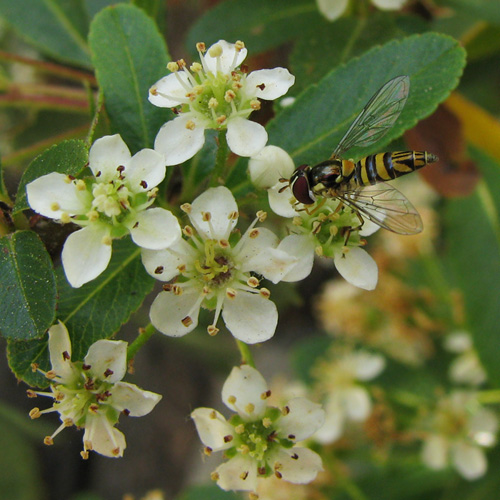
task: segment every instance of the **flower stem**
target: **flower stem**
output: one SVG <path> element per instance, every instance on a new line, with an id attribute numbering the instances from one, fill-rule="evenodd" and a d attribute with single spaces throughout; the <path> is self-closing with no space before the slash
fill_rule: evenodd
<path id="1" fill-rule="evenodd" d="M 127 361 L 133 359 L 138 350 L 149 340 L 152 335 L 156 333 L 155 327 L 150 323 L 144 328 L 140 328 L 138 337 L 128 346 L 127 355 Z"/>
<path id="2" fill-rule="evenodd" d="M 226 138 L 226 134 L 227 130 L 220 130 L 218 137 L 218 149 L 216 158 L 216 162 L 214 168 L 212 172 L 212 176 L 210 182 L 210 186 L 213 187 L 220 185 L 220 179 L 224 179 L 227 159 L 229 152 L 228 146 Z"/>
<path id="3" fill-rule="evenodd" d="M 256 368 L 254 360 L 251 352 L 249 346 L 245 343 L 239 340 L 236 340 L 237 345 L 241 355 L 243 365 L 244 364 L 246 364 L 254 368 Z"/>

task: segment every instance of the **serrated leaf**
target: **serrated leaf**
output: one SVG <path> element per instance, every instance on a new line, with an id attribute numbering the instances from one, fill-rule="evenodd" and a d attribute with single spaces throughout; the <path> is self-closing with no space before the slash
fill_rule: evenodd
<path id="1" fill-rule="evenodd" d="M 155 280 L 147 274 L 141 262 L 140 250 L 129 238 L 113 242 L 113 257 L 106 271 L 93 281 L 79 288 L 73 288 L 68 284 L 61 267 L 57 271 L 59 298 L 57 316 L 67 327 L 72 341 L 72 360 L 83 359 L 92 343 L 100 339 L 112 337 L 129 318 L 131 314 L 139 308 L 147 294 L 152 290 Z M 47 338 L 34 342 L 10 342 L 8 348 L 9 365 L 16 376 L 31 385 L 45 386 L 43 377 L 31 372 L 31 362 L 37 362 L 45 370 L 49 369 L 47 346 Z"/>
<path id="2" fill-rule="evenodd" d="M 27 41 L 43 53 L 58 60 L 85 67 L 91 67 L 89 50 L 86 42 L 88 27 L 88 19 L 82 0 L 0 0 L 0 16 L 10 23 Z"/>
<path id="3" fill-rule="evenodd" d="M 209 11 L 194 24 L 187 38 L 186 47 L 193 52 L 197 42 L 205 42 L 207 47 L 221 39 L 233 43 L 241 39 L 249 49 L 250 55 L 265 51 L 284 43 L 289 40 L 296 39 L 298 35 L 305 36 L 313 32 L 318 24 L 325 22 L 319 13 L 315 3 L 309 0 L 275 0 L 271 2 L 267 0 L 228 0 L 220 3 Z"/>
<path id="4" fill-rule="evenodd" d="M 408 37 L 401 41 L 393 41 L 369 51 L 326 75 L 317 85 L 309 88 L 299 96 L 293 105 L 283 110 L 268 126 L 269 143 L 282 147 L 293 157 L 297 164 L 306 163 L 316 163 L 329 157 L 353 120 L 376 91 L 392 78 L 401 75 L 408 75 L 411 79 L 410 94 L 407 103 L 394 127 L 376 144 L 367 148 L 349 151 L 349 158 L 359 158 L 373 151 L 377 151 L 428 115 L 443 101 L 457 84 L 465 62 L 465 52 L 453 38 L 433 33 Z"/>
<path id="5" fill-rule="evenodd" d="M 96 69 L 96 76 L 104 94 L 106 109 L 109 115 L 114 133 L 118 131 L 133 153 L 143 148 L 152 147 L 158 130 L 171 116 L 171 111 L 152 105 L 148 100 L 149 88 L 167 73 L 166 66 L 169 60 L 165 44 L 154 23 L 142 10 L 131 5 L 120 4 L 105 9 L 98 13 L 92 22 L 89 37 L 89 42 L 92 53 L 92 59 Z"/>
<path id="6" fill-rule="evenodd" d="M 42 337 L 47 329 L 52 325 L 55 315 L 56 298 L 57 292 L 55 278 L 51 260 L 43 244 L 35 233 L 31 231 L 20 231 L 0 239 L 0 331 L 4 337 L 14 340 L 29 340 Z"/>
<path id="7" fill-rule="evenodd" d="M 86 144 L 80 140 L 67 140 L 50 148 L 42 153 L 32 161 L 24 173 L 19 184 L 13 214 L 29 208 L 26 195 L 26 185 L 37 178 L 52 172 L 57 172 L 75 176 L 79 174 L 86 165 L 88 160 L 88 152 Z"/>
<path id="8" fill-rule="evenodd" d="M 451 267 L 465 300 L 467 326 L 473 336 L 474 344 L 482 363 L 488 374 L 490 383 L 500 388 L 500 350 L 499 333 L 500 315 L 498 305 L 498 288 L 500 281 L 500 165 L 478 150 L 472 150 L 471 155 L 484 175 L 484 180 L 480 181 L 474 195 L 467 198 L 448 200 L 445 211 L 445 234 L 447 249 L 445 260 Z"/>

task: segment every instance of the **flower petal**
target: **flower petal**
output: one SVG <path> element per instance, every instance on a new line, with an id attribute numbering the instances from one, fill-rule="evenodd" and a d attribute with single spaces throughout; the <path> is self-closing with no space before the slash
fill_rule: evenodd
<path id="1" fill-rule="evenodd" d="M 296 484 L 306 484 L 314 480 L 318 472 L 322 471 L 323 467 L 321 457 L 315 452 L 307 448 L 298 447 L 294 447 L 289 449 L 279 448 L 273 457 L 273 461 L 270 465 L 281 474 L 282 478 L 287 481 Z"/>
<path id="2" fill-rule="evenodd" d="M 290 187 L 283 184 L 283 183 L 279 183 L 269 189 L 268 190 L 268 198 L 271 209 L 278 215 L 289 218 L 297 216 L 298 214 L 294 206 L 295 199 L 292 194 Z"/>
<path id="3" fill-rule="evenodd" d="M 138 246 L 154 250 L 158 250 L 166 248 L 177 242 L 181 237 L 181 230 L 177 218 L 168 210 L 161 208 L 152 208 L 138 213 L 130 229 L 130 233 L 133 240 Z"/>
<path id="4" fill-rule="evenodd" d="M 236 412 L 243 418 L 250 421 L 258 418 L 263 415 L 267 407 L 267 401 L 261 397 L 268 391 L 267 383 L 261 374 L 254 368 L 247 365 L 243 365 L 238 367 L 234 367 L 225 382 L 222 389 L 222 400 L 227 407 Z"/>
<path id="5" fill-rule="evenodd" d="M 329 444 L 340 438 L 344 430 L 345 416 L 343 409 L 340 405 L 339 397 L 330 397 L 327 402 L 325 409 L 326 414 L 323 426 L 314 434 L 313 438 L 320 443 L 325 444 Z"/>
<path id="6" fill-rule="evenodd" d="M 316 0 L 319 10 L 328 20 L 332 21 L 336 19 L 342 15 L 346 8 L 349 0 Z"/>
<path id="7" fill-rule="evenodd" d="M 487 408 L 479 408 L 471 417 L 469 423 L 469 432 L 475 441 L 482 446 L 493 446 L 496 441 L 496 434 L 498 430 L 498 418 L 495 412 Z"/>
<path id="8" fill-rule="evenodd" d="M 314 403 L 306 398 L 302 397 L 298 397 L 289 401 L 286 405 L 289 411 L 287 414 L 280 418 L 279 423 L 279 435 L 295 442 L 303 440 L 309 437 L 323 426 L 325 419 L 325 412 L 321 405 Z"/>
<path id="9" fill-rule="evenodd" d="M 406 2 L 408 0 L 371 0 L 374 5 L 381 9 L 386 10 L 397 10 L 401 8 Z"/>
<path id="10" fill-rule="evenodd" d="M 183 71 L 178 71 L 178 72 L 167 75 L 156 82 L 150 89 L 148 99 L 152 104 L 159 107 L 170 108 L 175 107 L 186 102 L 187 100 L 186 95 L 188 92 L 188 88 L 192 87 L 187 74 Z"/>
<path id="11" fill-rule="evenodd" d="M 141 192 L 148 191 L 155 187 L 164 179 L 166 171 L 164 156 L 158 152 L 151 149 L 143 149 L 135 154 L 130 160 L 123 173 L 126 179 L 128 184 L 133 192 Z"/>
<path id="12" fill-rule="evenodd" d="M 119 134 L 109 136 L 105 136 L 95 141 L 89 152 L 89 166 L 96 177 L 102 182 L 108 182 L 117 176 L 117 167 L 126 165 L 130 161 L 131 155 L 127 146 Z"/>
<path id="13" fill-rule="evenodd" d="M 83 438 L 84 444 L 90 441 L 93 451 L 108 457 L 117 458 L 121 457 L 126 447 L 126 443 L 124 435 L 112 426 L 105 416 L 98 414 L 93 416 L 90 412 L 85 421 L 85 432 Z"/>
<path id="14" fill-rule="evenodd" d="M 379 375 L 384 369 L 386 364 L 385 359 L 382 355 L 369 353 L 364 351 L 359 351 L 352 354 L 350 363 L 356 376 L 357 380 L 363 381 L 367 381 L 372 379 Z"/>
<path id="15" fill-rule="evenodd" d="M 243 272 L 256 271 L 252 263 L 252 259 L 263 252 L 267 252 L 268 249 L 277 247 L 279 243 L 279 238 L 270 230 L 263 227 L 248 230 L 234 248 L 235 255 L 240 263 L 241 269 Z"/>
<path id="16" fill-rule="evenodd" d="M 232 152 L 240 156 L 245 157 L 254 156 L 262 150 L 266 144 L 268 139 L 268 135 L 264 127 L 257 123 L 241 117 L 237 117 L 228 119 L 227 132 L 227 143 Z"/>
<path id="17" fill-rule="evenodd" d="M 258 294 L 254 294 L 242 290 L 238 290 L 234 298 L 225 298 L 222 315 L 226 325 L 234 337 L 248 344 L 263 342 L 271 338 L 274 334 L 277 325 L 278 317 L 277 309 L 274 303 Z"/>
<path id="18" fill-rule="evenodd" d="M 152 323 L 158 330 L 166 335 L 174 337 L 180 337 L 192 331 L 198 325 L 198 318 L 202 296 L 200 291 L 194 290 L 192 291 L 186 291 L 180 295 L 177 295 L 172 292 L 160 292 L 152 304 L 150 312 L 150 318 Z"/>
<path id="19" fill-rule="evenodd" d="M 66 276 L 72 287 L 77 288 L 99 276 L 107 267 L 111 258 L 112 252 L 112 248 L 110 244 L 103 243 L 104 239 L 109 238 L 110 231 L 109 227 L 99 224 L 92 224 L 71 234 L 66 241 L 62 253 L 62 262 Z"/>
<path id="20" fill-rule="evenodd" d="M 273 248 L 267 248 L 265 252 L 261 252 L 252 258 L 248 263 L 248 267 L 254 271 L 262 275 L 273 283 L 276 284 L 295 267 L 299 260 L 298 258 L 282 250 Z"/>
<path id="21" fill-rule="evenodd" d="M 195 424 L 199 436 L 203 444 L 214 451 L 218 451 L 230 448 L 234 445 L 231 440 L 223 439 L 227 436 L 233 436 L 234 432 L 234 427 L 228 423 L 222 414 L 215 410 L 210 408 L 197 408 L 190 414 Z"/>
<path id="22" fill-rule="evenodd" d="M 190 221 L 201 236 L 205 239 L 215 239 L 217 240 L 229 238 L 230 233 L 237 223 L 237 217 L 233 216 L 238 213 L 238 207 L 234 197 L 229 189 L 223 186 L 208 189 L 193 201 L 189 215 Z M 205 220 L 208 213 L 210 214 L 210 221 Z"/>
<path id="23" fill-rule="evenodd" d="M 308 235 L 296 235 L 292 234 L 285 237 L 279 244 L 278 249 L 286 252 L 294 256 L 299 259 L 293 267 L 283 276 L 282 281 L 289 282 L 299 281 L 305 278 L 311 273 L 314 262 L 315 251 L 314 240 Z"/>
<path id="24" fill-rule="evenodd" d="M 357 421 L 364 421 L 370 415 L 372 407 L 371 401 L 366 388 L 354 386 L 343 390 L 343 406 L 344 406 L 346 415 L 352 420 Z"/>
<path id="25" fill-rule="evenodd" d="M 63 323 L 60 321 L 49 329 L 49 338 L 48 345 L 52 370 L 63 380 L 63 383 L 71 378 L 74 373 L 73 366 L 71 362 L 71 357 L 72 351 L 70 338 L 67 329 Z"/>
<path id="26" fill-rule="evenodd" d="M 204 132 L 206 127 L 194 118 L 188 115 L 181 115 L 173 120 L 166 122 L 160 129 L 155 139 L 154 149 L 165 156 L 165 164 L 168 166 L 180 164 L 191 158 L 202 148 L 205 141 Z M 188 122 L 195 124 L 193 128 Z"/>
<path id="27" fill-rule="evenodd" d="M 451 453 L 452 462 L 459 473 L 467 480 L 473 480 L 477 479 L 485 474 L 488 466 L 486 457 L 483 450 L 477 446 L 470 445 L 464 442 L 457 442 L 452 446 Z"/>
<path id="28" fill-rule="evenodd" d="M 371 256 L 365 251 L 358 247 L 353 247 L 345 254 L 339 253 L 335 255 L 334 260 L 337 269 L 344 279 L 350 283 L 362 289 L 371 290 L 375 289 L 378 279 L 378 269 L 377 265 Z"/>
<path id="29" fill-rule="evenodd" d="M 252 182 L 256 187 L 268 189 L 280 182 L 280 178 L 289 179 L 295 170 L 295 165 L 292 159 L 285 150 L 276 146 L 269 145 L 264 147 L 261 151 L 251 158 L 250 158 L 248 166 L 250 177 Z"/>
<path id="30" fill-rule="evenodd" d="M 189 257 L 193 257 L 194 249 L 185 240 L 180 239 L 168 248 L 161 250 L 153 250 L 143 249 L 141 253 L 143 265 L 148 273 L 153 277 L 161 281 L 169 281 L 179 274 L 179 266 L 185 264 Z"/>
<path id="31" fill-rule="evenodd" d="M 90 366 L 88 370 L 89 374 L 98 379 L 111 383 L 115 383 L 123 379 L 125 375 L 127 367 L 127 342 L 123 341 L 114 341 L 102 339 L 97 341 L 91 345 L 84 359 L 84 364 Z"/>
<path id="32" fill-rule="evenodd" d="M 440 470 L 446 467 L 448 460 L 448 444 L 445 438 L 440 435 L 434 434 L 436 435 L 431 435 L 424 441 L 421 456 L 422 460 L 427 467 L 436 470 Z"/>
<path id="33" fill-rule="evenodd" d="M 126 410 L 128 415 L 134 417 L 138 417 L 146 415 L 152 411 L 162 397 L 161 395 L 153 392 L 143 390 L 136 386 L 136 385 L 124 382 L 117 382 L 110 391 L 112 394 L 111 405 L 116 409 L 120 411 Z"/>
<path id="34" fill-rule="evenodd" d="M 264 69 L 251 72 L 246 79 L 245 88 L 249 95 L 266 100 L 273 100 L 286 94 L 295 81 L 295 78 L 287 69 L 280 67 L 272 69 Z"/>
<path id="35" fill-rule="evenodd" d="M 257 487 L 257 464 L 252 458 L 238 454 L 227 462 L 219 466 L 215 471 L 218 476 L 217 485 L 225 491 L 232 490 L 251 491 L 255 491 Z"/>
<path id="36" fill-rule="evenodd" d="M 81 192 L 77 190 L 76 185 L 72 182 L 68 183 L 66 175 L 57 172 L 53 172 L 36 179 L 26 186 L 27 199 L 29 204 L 34 211 L 46 217 L 55 219 L 59 219 L 64 212 L 70 215 L 85 214 L 90 210 L 91 205 L 91 201 L 86 192 Z"/>
<path id="37" fill-rule="evenodd" d="M 233 43 L 230 43 L 224 40 L 219 40 L 217 43 L 212 45 L 207 51 L 204 56 L 205 64 L 209 71 L 210 71 L 215 75 L 219 71 L 224 74 L 229 74 L 243 62 L 247 55 L 247 49 L 245 48 L 238 51 Z M 209 54 L 214 47 L 217 45 L 222 49 L 222 54 L 218 57 L 214 57 Z"/>

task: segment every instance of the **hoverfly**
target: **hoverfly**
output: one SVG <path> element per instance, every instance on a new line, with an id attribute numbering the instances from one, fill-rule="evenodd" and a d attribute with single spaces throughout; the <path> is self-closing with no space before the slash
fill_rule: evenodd
<path id="1" fill-rule="evenodd" d="M 345 204 L 360 218 L 360 226 L 348 230 L 360 230 L 365 217 L 381 227 L 399 234 L 409 235 L 419 233 L 423 227 L 420 215 L 402 193 L 384 182 L 414 171 L 438 160 L 436 156 L 428 152 L 412 151 L 388 152 L 371 155 L 356 161 L 341 159 L 347 151 L 355 147 L 364 147 L 372 144 L 381 139 L 394 124 L 401 112 L 408 97 L 410 81 L 408 76 L 398 76 L 389 81 L 375 93 L 351 125 L 329 159 L 314 166 L 306 165 L 299 166 L 292 175 L 289 182 L 293 194 L 297 201 L 305 205 L 313 205 L 316 201 L 316 196 L 339 199 L 339 211 Z"/>

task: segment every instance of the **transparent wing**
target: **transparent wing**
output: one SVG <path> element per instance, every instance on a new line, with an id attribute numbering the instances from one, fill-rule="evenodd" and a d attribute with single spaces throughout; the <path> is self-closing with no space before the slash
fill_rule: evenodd
<path id="1" fill-rule="evenodd" d="M 373 96 L 353 122 L 333 153 L 331 158 L 341 157 L 344 152 L 354 147 L 364 147 L 376 142 L 383 137 L 396 121 L 405 105 L 408 96 L 410 85 L 410 80 L 408 76 L 398 76 L 388 82 L 380 89 Z"/>
<path id="2" fill-rule="evenodd" d="M 379 183 L 375 185 L 361 188 L 348 192 L 342 194 L 338 197 L 347 205 L 376 224 L 390 231 L 400 234 L 407 235 L 416 234 L 422 231 L 423 227 L 421 218 L 417 211 L 410 202 L 403 194 L 393 187 L 384 183 Z"/>

